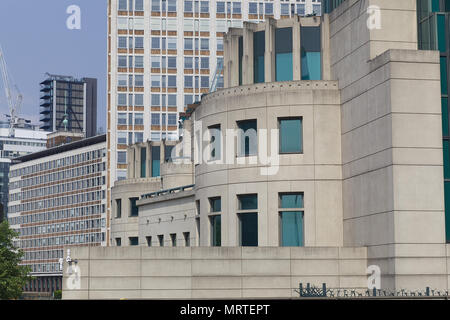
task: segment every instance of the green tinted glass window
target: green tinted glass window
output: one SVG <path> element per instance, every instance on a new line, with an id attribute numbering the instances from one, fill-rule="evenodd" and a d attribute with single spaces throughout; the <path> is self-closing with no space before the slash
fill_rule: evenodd
<path id="1" fill-rule="evenodd" d="M 258 217 L 257 213 L 245 213 L 239 215 L 240 227 L 240 246 L 258 246 Z"/>
<path id="2" fill-rule="evenodd" d="M 445 95 L 449 94 L 448 93 L 448 81 L 447 62 L 447 58 L 445 57 L 441 57 L 440 60 L 441 79 L 441 93 Z"/>
<path id="3" fill-rule="evenodd" d="M 151 148 L 152 160 L 152 177 L 159 177 L 160 175 L 160 147 L 158 146 L 154 146 Z"/>
<path id="4" fill-rule="evenodd" d="M 210 218 L 211 222 L 211 232 L 212 230 L 211 237 L 211 245 L 214 246 L 221 246 L 221 216 L 219 215 L 217 215 Z"/>
<path id="5" fill-rule="evenodd" d="M 443 136 L 446 137 L 444 136 L 449 136 L 449 117 L 448 102 L 448 98 L 443 98 L 441 99 L 442 109 L 442 118 Z"/>
<path id="6" fill-rule="evenodd" d="M 264 64 L 265 64 L 264 58 L 265 50 L 265 31 L 254 32 L 254 83 L 263 83 L 265 80 L 265 68 Z"/>
<path id="7" fill-rule="evenodd" d="M 142 148 L 141 149 L 140 170 L 140 174 L 141 178 L 147 177 L 146 176 L 146 148 L 144 147 Z"/>
<path id="8" fill-rule="evenodd" d="M 291 118 L 289 119 L 279 119 L 279 123 L 280 147 L 280 153 L 302 153 L 302 122 L 301 118 Z"/>
<path id="9" fill-rule="evenodd" d="M 292 53 L 293 49 L 292 42 L 292 28 L 280 28 L 276 29 L 275 36 L 275 51 L 276 59 L 275 57 L 276 69 L 276 81 L 288 81 L 293 80 L 293 68 Z"/>
<path id="10" fill-rule="evenodd" d="M 258 209 L 258 199 L 256 194 L 251 194 L 249 195 L 239 195 L 238 198 L 239 206 L 239 210 L 251 210 Z"/>

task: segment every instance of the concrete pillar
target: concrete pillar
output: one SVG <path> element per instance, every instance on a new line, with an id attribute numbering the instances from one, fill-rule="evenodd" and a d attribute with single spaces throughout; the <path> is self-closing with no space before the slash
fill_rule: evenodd
<path id="1" fill-rule="evenodd" d="M 272 19 L 268 19 L 265 28 L 265 82 L 275 82 L 275 27 L 276 21 Z"/>
<path id="2" fill-rule="evenodd" d="M 140 176 L 140 149 L 141 149 L 138 145 L 134 145 L 133 147 L 134 151 L 134 164 L 135 162 L 134 169 L 134 178 L 139 178 Z"/>
<path id="3" fill-rule="evenodd" d="M 293 80 L 301 80 L 301 42 L 300 23 L 299 16 L 293 23 L 292 27 L 293 45 Z"/>
<path id="4" fill-rule="evenodd" d="M 134 147 L 129 147 L 127 150 L 127 158 L 128 162 L 127 171 L 127 179 L 131 179 L 134 178 L 134 170 L 135 165 L 134 152 Z"/>
<path id="5" fill-rule="evenodd" d="M 152 162 L 151 155 L 151 144 L 148 140 L 146 143 L 146 153 L 147 151 L 146 158 L 146 177 L 151 177 L 151 166 Z"/>
<path id="6" fill-rule="evenodd" d="M 243 85 L 254 84 L 254 30 L 250 29 L 250 25 L 247 25 L 243 32 L 243 62 L 242 79 Z"/>
<path id="7" fill-rule="evenodd" d="M 234 31 L 236 30 L 231 30 L 224 39 L 225 52 L 224 53 L 224 84 L 226 88 L 234 87 L 239 86 L 239 35 Z"/>
<path id="8" fill-rule="evenodd" d="M 322 80 L 331 80 L 331 67 L 330 44 L 330 32 L 329 15 L 324 15 L 322 20 L 321 27 L 321 37 L 322 67 L 321 65 L 322 73 Z"/>

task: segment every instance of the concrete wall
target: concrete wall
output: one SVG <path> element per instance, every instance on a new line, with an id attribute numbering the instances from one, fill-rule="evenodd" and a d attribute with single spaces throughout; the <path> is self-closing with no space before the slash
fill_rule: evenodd
<path id="1" fill-rule="evenodd" d="M 139 198 L 142 194 L 160 190 L 161 188 L 161 178 L 143 178 L 141 179 L 135 179 L 116 181 L 114 188 L 112 188 L 112 201 L 111 208 L 112 206 L 111 227 L 111 245 L 116 246 L 116 238 L 121 238 L 122 246 L 129 246 L 128 237 L 139 237 L 138 217 L 130 217 L 131 210 L 129 198 Z M 117 206 L 116 199 L 121 199 L 121 205 L 122 209 L 120 218 L 117 217 Z"/>
<path id="2" fill-rule="evenodd" d="M 162 248 L 131 247 L 127 248 L 97 248 L 81 247 L 72 249 L 71 257 L 78 260 L 79 275 L 81 285 L 79 289 L 69 289 L 68 284 L 72 279 L 67 272 L 68 265 L 64 260 L 63 299 L 162 299 L 261 298 L 282 298 L 299 297 L 294 289 L 298 288 L 300 282 L 320 286 L 325 282 L 329 288 L 348 288 L 363 289 L 367 288 L 366 263 L 366 248 L 334 248 L 330 247 L 316 248 Z"/>
<path id="3" fill-rule="evenodd" d="M 176 234 L 176 246 L 178 247 L 198 245 L 197 241 L 198 237 L 196 227 L 196 220 L 195 195 L 193 190 L 189 190 L 157 196 L 157 197 L 139 200 L 137 204 L 139 208 L 139 244 L 143 246 L 149 246 L 148 237 L 151 237 L 151 246 L 160 246 L 158 236 L 164 235 L 164 246 L 173 246 L 171 239 L 172 234 Z"/>
<path id="4" fill-rule="evenodd" d="M 304 192 L 304 240 L 305 246 L 342 246 L 343 238 L 341 144 L 340 94 L 335 81 L 293 81 L 249 85 L 222 90 L 204 97 L 201 105 L 193 112 L 197 126 L 201 123 L 202 132 L 207 131 L 208 126 L 220 124 L 222 132 L 222 164 L 204 161 L 195 167 L 196 198 L 200 203 L 200 246 L 210 246 L 210 207 L 208 198 L 220 196 L 222 205 L 222 246 L 239 246 L 239 226 L 237 212 L 237 194 L 258 193 L 258 246 L 280 246 L 278 195 L 283 192 Z M 257 119 L 258 133 L 267 128 L 269 136 L 258 143 L 258 151 L 266 150 L 263 155 L 279 157 L 279 166 L 273 174 L 265 175 L 260 172 L 275 165 L 262 163 L 262 157 L 248 157 L 246 164 L 237 164 L 236 147 L 228 151 L 224 148 L 232 137 L 226 136 L 226 129 L 237 129 L 236 120 Z M 303 152 L 295 154 L 279 154 L 278 146 L 272 149 L 271 130 L 278 129 L 278 117 L 302 117 L 303 134 Z M 209 143 L 203 142 L 203 151 Z M 232 163 L 228 164 L 227 159 L 232 159 Z M 249 164 L 254 159 L 256 164 Z"/>
<path id="5" fill-rule="evenodd" d="M 442 153 L 439 56 L 438 52 L 417 51 L 416 0 L 348 0 L 330 14 L 331 73 L 334 80 L 338 80 L 341 91 L 344 228 L 344 245 L 355 246 L 368 246 L 368 256 L 370 263 L 380 265 L 382 271 L 390 280 L 383 283 L 386 288 L 411 288 L 428 286 L 445 287 L 448 283 L 446 269 Z M 381 29 L 369 30 L 367 26 L 369 4 L 381 7 Z"/>

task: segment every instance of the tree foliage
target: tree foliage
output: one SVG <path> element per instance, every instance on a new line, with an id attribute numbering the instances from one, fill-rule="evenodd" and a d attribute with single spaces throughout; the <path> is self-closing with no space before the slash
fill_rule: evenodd
<path id="1" fill-rule="evenodd" d="M 24 286 L 32 279 L 29 275 L 30 271 L 31 271 L 29 267 L 19 265 L 24 254 L 22 250 L 14 246 L 13 238 L 19 237 L 18 233 L 11 229 L 6 219 L 0 223 L 0 299 L 16 299 L 20 297 Z"/>

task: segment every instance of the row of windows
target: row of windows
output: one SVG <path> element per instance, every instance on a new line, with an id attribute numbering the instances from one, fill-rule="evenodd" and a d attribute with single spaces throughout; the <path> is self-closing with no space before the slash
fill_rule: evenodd
<path id="1" fill-rule="evenodd" d="M 94 164 L 82 166 L 75 168 L 64 170 L 59 171 L 47 174 L 44 174 L 30 178 L 24 179 L 10 183 L 10 191 L 19 188 L 30 187 L 45 183 L 56 182 L 83 176 L 90 174 L 100 173 L 106 170 L 106 162 Z"/>
<path id="2" fill-rule="evenodd" d="M 53 246 L 88 243 L 99 242 L 100 241 L 97 235 L 100 235 L 100 233 L 86 233 L 84 234 L 74 235 L 68 236 L 64 236 L 44 238 L 29 240 L 32 241 L 36 241 L 31 244 L 30 248 L 40 248 L 44 247 Z M 25 245 L 24 243 L 21 244 Z M 100 240 L 103 241 L 105 240 Z M 24 242 L 26 241 L 21 241 Z"/>
<path id="3" fill-rule="evenodd" d="M 23 215 L 16 217 L 9 218 L 9 224 L 14 225 L 25 224 L 37 222 L 44 222 L 56 220 L 67 219 L 77 217 L 81 217 L 93 215 L 103 213 L 105 213 L 105 204 L 99 205 L 60 210 L 48 212 L 33 214 Z"/>
<path id="4" fill-rule="evenodd" d="M 182 238 L 185 247 L 190 247 L 191 243 L 190 232 L 183 232 L 182 234 Z M 170 233 L 170 244 L 173 248 L 178 246 L 177 241 L 177 235 L 176 233 L 172 233 L 171 235 Z M 129 246 L 138 246 L 139 244 L 139 238 L 137 237 L 130 237 L 129 236 L 128 241 Z M 158 235 L 157 238 L 157 243 L 160 247 L 164 247 L 165 246 L 165 242 L 164 235 Z M 147 236 L 146 239 L 147 246 L 150 247 L 154 245 L 154 240 L 151 236 Z M 118 237 L 119 238 L 115 238 L 115 242 L 116 246 L 121 246 L 122 244 L 122 238 Z"/>
<path id="5" fill-rule="evenodd" d="M 291 117 L 289 118 L 278 118 L 279 140 L 279 153 L 303 153 L 302 132 L 302 117 Z M 238 137 L 238 144 L 237 155 L 240 157 L 257 155 L 258 146 L 257 129 L 257 122 L 256 118 L 251 120 L 244 120 L 235 122 L 239 130 Z M 211 148 L 209 160 L 214 161 L 221 160 L 222 140 L 222 133 L 220 124 L 209 126 L 210 144 Z"/>
<path id="6" fill-rule="evenodd" d="M 304 216 L 303 193 L 279 193 L 279 234 L 280 246 L 304 246 Z M 237 213 L 239 224 L 239 246 L 258 246 L 258 198 L 257 194 L 237 195 L 238 208 L 237 206 Z M 209 216 L 210 222 L 210 242 L 211 246 L 221 246 L 221 197 L 209 198 L 210 208 L 210 212 Z"/>
<path id="7" fill-rule="evenodd" d="M 26 141 L 8 140 L 1 140 L 0 142 L 0 146 L 1 144 L 6 145 L 14 145 L 29 146 L 44 147 L 46 146 L 46 142 L 30 142 Z"/>
<path id="8" fill-rule="evenodd" d="M 21 228 L 20 231 L 20 236 L 26 236 L 46 234 L 67 232 L 72 231 L 76 231 L 92 229 L 97 229 L 101 227 L 105 227 L 105 221 L 103 218 L 101 224 L 100 219 L 95 219 L 93 220 L 84 220 L 75 222 L 55 224 L 51 224 L 40 226 Z M 32 247 L 32 243 L 27 240 L 22 240 L 22 248 Z M 56 243 L 57 246 L 60 243 Z"/>
<path id="9" fill-rule="evenodd" d="M 43 251 L 37 251 L 25 252 L 24 259 L 26 261 L 32 260 L 47 259 L 55 259 L 62 258 L 63 256 L 63 250 L 45 250 Z"/>
<path id="10" fill-rule="evenodd" d="M 51 161 L 45 162 L 38 164 L 11 171 L 11 177 L 23 176 L 24 175 L 37 173 L 43 171 L 50 170 L 64 166 L 69 165 L 75 165 L 81 162 L 89 161 L 104 157 L 106 156 L 106 149 L 92 151 L 79 153 L 75 155 Z"/>
<path id="11" fill-rule="evenodd" d="M 166 125 L 173 126 L 177 125 L 177 114 L 175 113 L 171 113 L 167 114 L 163 113 L 152 113 L 151 116 L 151 124 L 154 125 L 162 125 L 160 124 Z M 132 119 L 132 113 L 128 113 L 128 124 L 127 121 L 127 113 L 118 113 L 118 125 L 131 125 L 133 124 Z M 143 118 L 141 124 L 141 119 L 140 117 L 138 122 L 136 122 L 136 115 L 138 114 L 135 114 L 135 120 L 134 124 L 139 125 L 143 124 Z"/>
<path id="12" fill-rule="evenodd" d="M 60 206 L 70 205 L 75 204 L 82 204 L 86 202 L 97 201 L 105 199 L 105 191 L 103 190 L 101 191 L 91 192 L 78 194 L 74 195 L 55 198 L 44 200 L 30 202 L 22 204 L 14 205 L 9 207 L 10 213 L 31 211 L 52 208 Z"/>
<path id="13" fill-rule="evenodd" d="M 37 197 L 49 196 L 52 195 L 79 190 L 105 185 L 106 181 L 105 175 L 101 177 L 98 177 L 86 179 L 65 183 L 55 185 L 46 187 L 24 191 L 17 193 L 10 193 L 10 201 L 17 201 L 31 199 Z"/>

